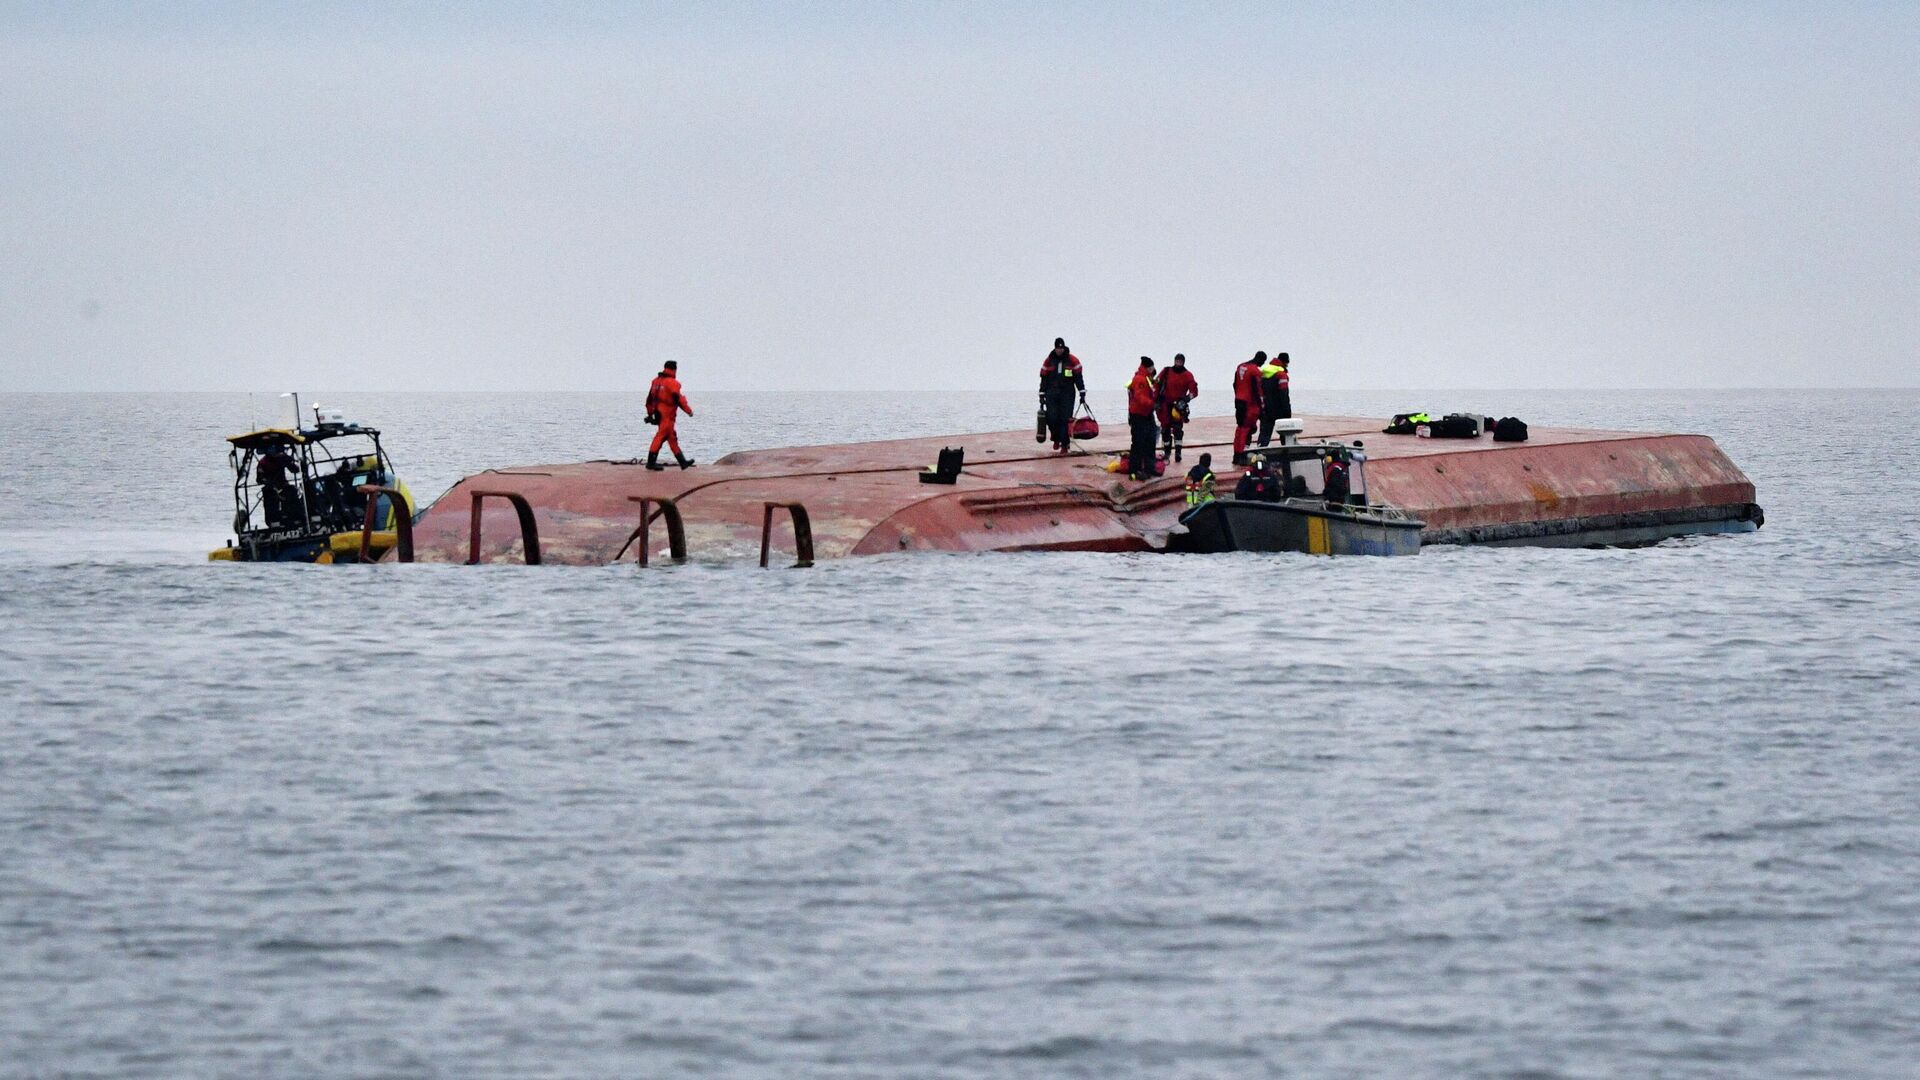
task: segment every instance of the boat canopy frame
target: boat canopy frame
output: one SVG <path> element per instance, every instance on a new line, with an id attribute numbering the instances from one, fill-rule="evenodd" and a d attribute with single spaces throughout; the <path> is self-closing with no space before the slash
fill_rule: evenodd
<path id="1" fill-rule="evenodd" d="M 378 429 L 350 424 L 329 424 L 306 429 L 266 428 L 229 437 L 229 461 L 234 473 L 235 533 L 239 545 L 257 552 L 263 547 L 277 548 L 323 539 L 335 532 L 359 528 L 365 507 L 357 490 L 361 485 L 386 485 L 396 476 Z M 285 452 L 291 466 L 282 470 L 284 484 L 268 484 L 261 468 L 264 458 L 276 450 Z M 337 442 L 353 438 L 357 443 Z"/>

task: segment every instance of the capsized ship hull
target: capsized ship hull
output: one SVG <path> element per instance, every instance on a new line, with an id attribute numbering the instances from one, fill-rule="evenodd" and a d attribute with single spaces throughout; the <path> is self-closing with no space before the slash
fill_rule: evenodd
<path id="1" fill-rule="evenodd" d="M 543 562 L 592 565 L 637 557 L 638 497 L 674 500 L 685 526 L 687 553 L 696 560 L 758 560 L 767 503 L 804 505 L 817 559 L 906 551 L 1163 551 L 1185 506 L 1180 469 L 1210 450 L 1223 487 L 1230 489 L 1239 470 L 1219 466 L 1230 457 L 1231 418 L 1214 416 L 1188 422 L 1185 462 L 1157 480 L 1138 484 L 1104 469 L 1109 455 L 1127 449 L 1125 429 L 1079 445 L 1087 452 L 1061 457 L 1034 443 L 1031 429 L 929 438 L 739 452 L 690 470 L 649 471 L 636 462 L 600 461 L 491 470 L 462 480 L 431 506 L 414 526 L 421 561 L 467 562 L 475 492 L 517 493 L 531 510 Z M 1533 427 L 1525 444 L 1383 435 L 1384 419 L 1312 416 L 1300 440 L 1365 441 L 1371 499 L 1392 504 L 1426 523 L 1425 543 L 1592 542 L 1574 539 L 1595 522 L 1709 533 L 1754 528 L 1760 521 L 1750 480 L 1705 436 Z M 478 562 L 522 562 L 526 554 L 516 510 L 505 497 L 482 498 Z M 952 486 L 920 483 L 919 474 L 948 446 L 965 448 L 965 469 Z M 791 558 L 797 549 L 784 511 L 772 531 L 772 550 Z M 651 528 L 650 558 L 668 555 L 666 529 Z"/>

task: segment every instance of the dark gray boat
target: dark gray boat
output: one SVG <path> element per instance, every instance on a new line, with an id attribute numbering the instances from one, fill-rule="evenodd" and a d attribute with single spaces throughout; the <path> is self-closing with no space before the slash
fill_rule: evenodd
<path id="1" fill-rule="evenodd" d="M 1264 452 L 1281 499 L 1226 498 L 1207 501 L 1186 512 L 1169 545 L 1175 550 L 1202 553 L 1243 551 L 1349 555 L 1417 555 L 1422 543 L 1423 523 L 1390 506 L 1370 504 L 1366 493 L 1365 456 L 1360 447 L 1334 443 L 1299 444 L 1289 441 Z"/>
<path id="2" fill-rule="evenodd" d="M 1240 551 L 1354 555 L 1411 555 L 1420 552 L 1423 524 L 1386 508 L 1334 505 L 1303 499 L 1290 499 L 1275 503 L 1217 499 L 1199 506 L 1182 520 L 1188 531 L 1175 539 L 1178 550 L 1206 553 Z"/>

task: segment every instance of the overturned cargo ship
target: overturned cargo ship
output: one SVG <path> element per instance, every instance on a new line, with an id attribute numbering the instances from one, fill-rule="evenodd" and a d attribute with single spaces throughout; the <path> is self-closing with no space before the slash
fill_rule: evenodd
<path id="1" fill-rule="evenodd" d="M 1161 551 L 1179 547 L 1186 497 L 1178 474 L 1138 483 L 1106 470 L 1110 456 L 1125 450 L 1125 433 L 1079 442 L 1071 455 L 1037 453 L 1027 430 L 739 452 L 694 470 L 649 471 L 637 462 L 601 461 L 492 469 L 460 481 L 413 522 L 412 545 L 420 561 L 603 564 L 630 558 L 644 564 L 666 557 L 767 562 L 781 553 L 799 561 L 904 551 Z M 1370 498 L 1422 523 L 1420 544 L 1636 545 L 1682 535 L 1752 531 L 1763 521 L 1751 481 L 1705 436 L 1534 427 L 1527 442 L 1507 443 L 1382 434 L 1383 421 L 1350 417 L 1302 418 L 1298 442 L 1365 442 Z M 1186 454 L 1212 449 L 1222 460 L 1233 436 L 1230 417 L 1189 421 Z M 959 466 L 933 476 L 927 465 L 959 459 Z M 1239 470 L 1222 469 L 1223 483 Z"/>

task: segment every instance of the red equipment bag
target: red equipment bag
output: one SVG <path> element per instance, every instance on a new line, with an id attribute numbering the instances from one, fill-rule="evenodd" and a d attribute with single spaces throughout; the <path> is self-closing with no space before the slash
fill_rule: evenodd
<path id="1" fill-rule="evenodd" d="M 1100 428 L 1089 407 L 1082 402 L 1079 410 L 1085 414 L 1071 420 L 1069 426 L 1069 435 L 1072 440 L 1092 440 L 1099 436 Z"/>

